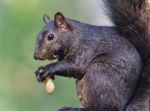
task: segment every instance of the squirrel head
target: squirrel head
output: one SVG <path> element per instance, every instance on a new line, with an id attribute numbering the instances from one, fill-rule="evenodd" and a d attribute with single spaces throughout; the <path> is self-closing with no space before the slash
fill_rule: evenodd
<path id="1" fill-rule="evenodd" d="M 36 42 L 36 45 L 34 54 L 34 58 L 37 60 L 44 60 L 48 59 L 49 60 L 56 59 L 58 57 L 59 59 L 61 55 L 62 57 L 66 51 L 67 44 L 69 44 L 69 39 L 72 34 L 71 34 L 73 30 L 71 25 L 67 22 L 67 20 L 64 15 L 60 12 L 57 12 L 54 17 L 54 20 L 50 20 L 49 16 L 44 14 L 43 19 L 45 23 L 45 27 L 42 30 L 38 35 Z"/>

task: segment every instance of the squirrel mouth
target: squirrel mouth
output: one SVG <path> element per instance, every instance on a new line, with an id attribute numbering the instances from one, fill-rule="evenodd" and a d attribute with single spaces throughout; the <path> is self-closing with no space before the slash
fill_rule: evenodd
<path id="1" fill-rule="evenodd" d="M 47 59 L 49 60 L 53 60 L 58 58 L 58 56 L 54 54 L 54 55 L 51 56 Z"/>

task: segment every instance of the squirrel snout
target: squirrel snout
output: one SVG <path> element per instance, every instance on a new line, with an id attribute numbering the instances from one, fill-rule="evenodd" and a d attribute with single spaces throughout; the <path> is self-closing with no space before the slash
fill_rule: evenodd
<path id="1" fill-rule="evenodd" d="M 34 52 L 34 56 L 33 56 L 35 60 L 45 60 L 47 56 L 46 57 L 47 53 L 45 50 L 40 51 L 42 50 L 37 50 Z"/>
<path id="2" fill-rule="evenodd" d="M 38 60 L 38 57 L 35 55 L 34 54 L 34 59 L 37 60 Z"/>
<path id="3" fill-rule="evenodd" d="M 43 59 L 39 56 L 41 55 L 35 54 L 34 54 L 34 59 L 37 60 L 41 60 Z"/>
<path id="4" fill-rule="evenodd" d="M 34 56 L 33 56 L 35 60 L 38 60 L 39 57 L 34 54 Z"/>

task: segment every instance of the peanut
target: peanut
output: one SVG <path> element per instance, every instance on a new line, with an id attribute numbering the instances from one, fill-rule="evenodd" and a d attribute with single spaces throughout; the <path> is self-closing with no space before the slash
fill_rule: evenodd
<path id="1" fill-rule="evenodd" d="M 55 89 L 55 86 L 51 78 L 50 77 L 46 77 L 46 80 L 44 81 L 45 85 L 46 92 L 49 94 L 53 93 Z"/>

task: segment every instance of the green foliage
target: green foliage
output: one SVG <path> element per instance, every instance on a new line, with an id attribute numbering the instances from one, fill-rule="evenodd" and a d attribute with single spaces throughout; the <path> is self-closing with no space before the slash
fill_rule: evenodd
<path id="1" fill-rule="evenodd" d="M 78 18 L 76 11 L 75 2 L 74 0 L 0 0 L 0 69 L 1 67 L 0 74 L 0 110 L 3 111 L 55 111 L 63 106 L 71 106 L 75 107 L 80 106 L 76 96 L 75 84 L 73 79 L 71 80 L 66 78 L 56 77 L 55 83 L 56 85 L 56 92 L 51 95 L 47 95 L 44 89 L 43 84 L 38 83 L 35 78 L 34 72 L 38 66 L 46 64 L 49 61 L 43 62 L 38 62 L 33 60 L 33 55 L 36 36 L 44 24 L 42 20 L 42 15 L 45 13 L 49 14 L 52 19 L 55 12 L 59 11 L 63 12 L 68 16 L 74 18 Z"/>

